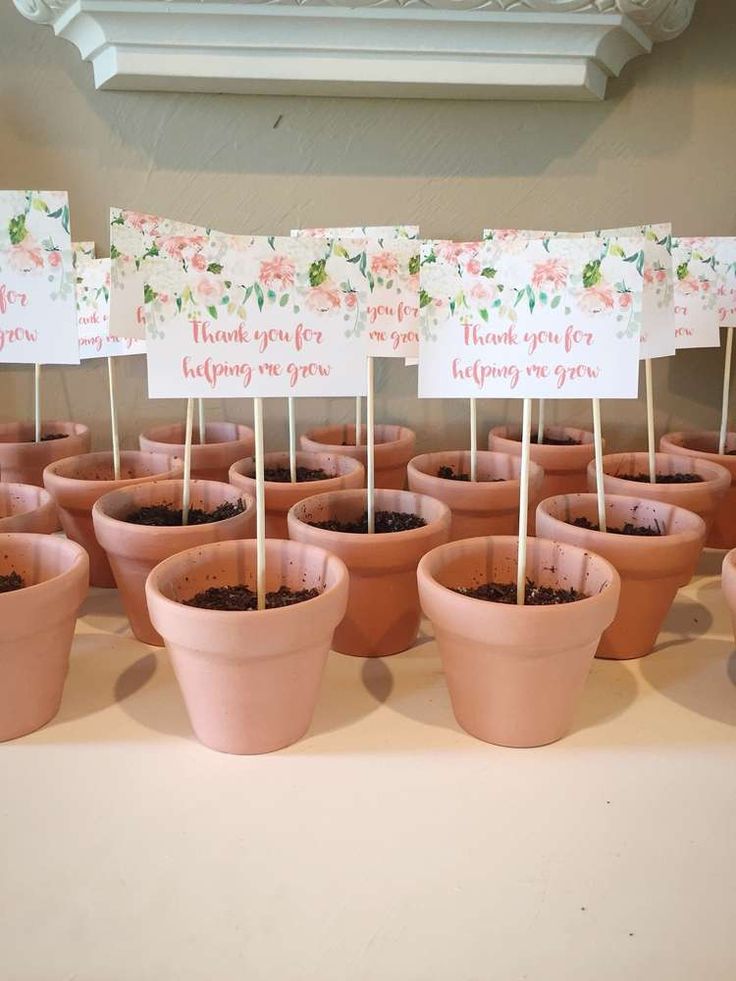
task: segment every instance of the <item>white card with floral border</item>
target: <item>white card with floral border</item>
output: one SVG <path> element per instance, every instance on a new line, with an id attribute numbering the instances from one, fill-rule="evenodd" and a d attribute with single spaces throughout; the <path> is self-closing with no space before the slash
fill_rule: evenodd
<path id="1" fill-rule="evenodd" d="M 118 338 L 109 334 L 109 308 L 111 269 L 111 260 L 107 258 L 93 258 L 83 257 L 76 260 L 76 285 L 79 350 L 80 360 L 86 360 L 96 358 L 145 354 L 145 341 L 128 338 Z"/>
<path id="2" fill-rule="evenodd" d="M 708 237 L 681 237 L 673 239 L 673 263 L 675 272 L 674 287 L 676 345 L 678 349 L 720 347 L 720 309 L 718 293 L 720 282 L 719 264 L 716 254 L 716 239 Z"/>

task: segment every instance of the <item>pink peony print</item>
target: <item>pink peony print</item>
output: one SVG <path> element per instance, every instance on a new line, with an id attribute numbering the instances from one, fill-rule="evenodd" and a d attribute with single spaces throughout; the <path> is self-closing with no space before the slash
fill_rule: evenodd
<path id="1" fill-rule="evenodd" d="M 47 253 L 47 258 L 49 266 L 53 268 L 57 268 L 61 266 L 62 259 L 61 254 L 58 250 L 52 250 Z"/>
<path id="2" fill-rule="evenodd" d="M 483 280 L 478 280 L 473 283 L 468 292 L 468 294 L 473 300 L 481 302 L 485 301 L 489 302 L 495 299 L 497 290 L 493 285 Z"/>
<path id="3" fill-rule="evenodd" d="M 17 271 L 22 272 L 37 271 L 43 268 L 44 264 L 43 252 L 31 235 L 27 234 L 21 243 L 10 247 L 8 254 L 10 267 Z"/>
<path id="4" fill-rule="evenodd" d="M 648 285 L 652 285 L 655 280 L 655 276 L 654 272 L 650 267 L 646 267 L 643 272 L 643 280 L 644 284 Z"/>
<path id="5" fill-rule="evenodd" d="M 585 312 L 592 314 L 598 313 L 613 309 L 614 305 L 614 300 L 613 293 L 610 287 L 605 285 L 599 285 L 584 289 L 579 295 L 579 307 Z"/>
<path id="6" fill-rule="evenodd" d="M 690 295 L 699 292 L 700 286 L 698 279 L 694 276 L 689 274 L 679 281 L 679 291 L 684 295 Z"/>
<path id="7" fill-rule="evenodd" d="M 533 286 L 539 289 L 545 286 L 550 286 L 554 289 L 560 289 L 565 286 L 568 276 L 568 268 L 565 262 L 559 259 L 551 258 L 535 265 L 532 277 L 532 282 Z"/>
<path id="8" fill-rule="evenodd" d="M 193 255 L 191 259 L 191 266 L 194 270 L 199 271 L 204 271 L 207 266 L 207 262 L 205 256 L 201 253 L 198 252 Z"/>
<path id="9" fill-rule="evenodd" d="M 630 308 L 632 303 L 632 294 L 628 292 L 623 292 L 618 294 L 618 304 L 621 309 L 625 310 Z"/>
<path id="10" fill-rule="evenodd" d="M 385 251 L 378 253 L 371 257 L 370 264 L 371 270 L 374 275 L 389 278 L 395 276 L 398 270 L 398 261 L 395 255 Z"/>
<path id="11" fill-rule="evenodd" d="M 218 304 L 224 295 L 224 282 L 214 275 L 205 274 L 198 279 L 194 287 L 194 293 L 199 302 L 206 306 L 210 306 Z"/>
<path id="12" fill-rule="evenodd" d="M 479 275 L 481 271 L 481 264 L 479 260 L 475 257 L 471 257 L 466 264 L 466 270 L 468 274 L 473 275 Z"/>
<path id="13" fill-rule="evenodd" d="M 345 293 L 344 299 L 345 307 L 350 310 L 354 309 L 357 304 L 357 297 L 356 293 L 352 292 Z"/>
<path id="14" fill-rule="evenodd" d="M 464 243 L 449 241 L 443 241 L 435 243 L 435 254 L 447 262 L 455 262 L 459 260 L 462 255 L 470 251 L 470 244 Z"/>
<path id="15" fill-rule="evenodd" d="M 660 284 L 665 282 L 667 277 L 666 269 L 662 268 L 658 268 L 655 272 L 655 277 L 656 281 Z"/>
<path id="16" fill-rule="evenodd" d="M 309 309 L 319 312 L 328 312 L 339 308 L 341 300 L 339 289 L 332 284 L 328 280 L 320 285 L 309 289 L 307 293 L 306 302 Z"/>
<path id="17" fill-rule="evenodd" d="M 293 285 L 295 269 L 294 264 L 290 259 L 284 256 L 276 254 L 272 259 L 261 262 L 259 277 L 262 284 L 268 286 L 278 285 L 282 287 L 288 287 Z"/>

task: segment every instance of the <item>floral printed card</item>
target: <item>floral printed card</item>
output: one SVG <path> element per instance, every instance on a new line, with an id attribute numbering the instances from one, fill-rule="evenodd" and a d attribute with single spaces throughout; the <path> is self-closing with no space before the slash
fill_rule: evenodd
<path id="1" fill-rule="evenodd" d="M 213 232 L 202 242 L 184 241 L 176 274 L 170 271 L 165 280 L 147 276 L 143 316 L 147 326 L 149 396 L 154 397 L 228 397 L 341 396 L 365 394 L 368 278 L 365 245 L 332 240 L 314 238 L 236 237 Z M 167 240 L 161 240 L 161 249 L 167 252 Z"/>
<path id="2" fill-rule="evenodd" d="M 634 259 L 640 266 L 644 279 L 642 330 L 640 340 L 640 359 L 647 359 L 671 356 L 675 353 L 673 269 L 671 226 L 668 222 L 586 232 L 553 232 L 505 229 L 484 229 L 484 238 L 499 241 L 509 241 L 518 236 L 536 238 L 594 236 L 599 238 L 644 236 L 644 251 Z"/>
<path id="3" fill-rule="evenodd" d="M 675 293 L 675 324 L 677 349 L 716 347 L 720 346 L 719 265 L 716 257 L 715 238 L 696 238 L 681 238 L 673 240 L 673 260 L 675 271 L 674 289 Z"/>
<path id="4" fill-rule="evenodd" d="M 30 191 L 0 191 L 0 363 L 79 364 L 72 245 L 70 236 L 68 198 L 66 192 Z"/>
<path id="5" fill-rule="evenodd" d="M 313 237 L 340 238 L 348 248 L 350 240 L 355 240 L 353 251 L 358 252 L 357 240 L 365 241 L 366 264 L 364 270 L 370 289 L 367 309 L 368 327 L 368 355 L 375 357 L 392 357 L 417 358 L 419 346 L 419 265 L 418 228 L 414 226 L 368 226 L 359 228 L 336 228 L 291 230 L 294 237 Z"/>
<path id="6" fill-rule="evenodd" d="M 106 258 L 96 259 L 87 257 L 76 260 L 76 281 L 77 315 L 79 342 L 79 357 L 83 360 L 101 357 L 108 357 L 139 354 L 145 353 L 145 342 L 128 338 L 118 338 L 108 334 L 111 269 L 111 260 Z"/>
<path id="7" fill-rule="evenodd" d="M 94 259 L 96 256 L 96 242 L 88 241 L 83 242 L 76 242 L 72 243 L 73 256 L 75 264 L 84 259 Z"/>
<path id="8" fill-rule="evenodd" d="M 635 398 L 638 390 L 639 338 L 643 297 L 642 264 L 631 259 L 643 250 L 643 238 L 591 237 L 536 239 L 519 236 L 467 243 L 423 242 L 420 274 L 422 318 L 419 373 L 419 397 L 580 398 Z"/>
<path id="9" fill-rule="evenodd" d="M 736 237 L 718 237 L 714 239 L 719 275 L 719 284 L 717 290 L 720 327 L 736 328 Z"/>

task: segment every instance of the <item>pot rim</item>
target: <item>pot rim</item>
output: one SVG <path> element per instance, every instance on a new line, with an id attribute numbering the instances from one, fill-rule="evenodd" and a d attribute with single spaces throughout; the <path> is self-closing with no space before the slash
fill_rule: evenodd
<path id="1" fill-rule="evenodd" d="M 448 481 L 444 478 L 420 468 L 420 462 L 427 461 L 431 458 L 440 458 L 446 456 L 453 456 L 470 457 L 471 450 L 443 450 L 424 453 L 415 456 L 407 463 L 407 470 L 431 480 Z M 520 485 L 520 477 L 512 477 L 499 480 L 484 480 L 456 482 L 462 484 L 463 491 L 480 489 L 487 493 L 490 486 L 501 483 L 507 488 Z M 477 452 L 478 459 L 486 459 L 490 457 L 500 457 L 516 461 L 520 469 L 520 457 L 497 450 L 479 450 Z M 529 460 L 529 479 L 537 477 L 541 480 L 545 474 L 541 465 L 535 461 Z"/>
<path id="2" fill-rule="evenodd" d="M 207 448 L 229 447 L 238 442 L 249 443 L 254 439 L 254 429 L 242 423 L 234 423 L 227 420 L 211 420 L 205 424 L 205 433 L 208 426 L 225 424 L 235 426 L 237 435 L 232 439 L 226 440 L 208 441 L 203 444 L 193 440 L 192 449 L 201 451 Z M 173 427 L 183 427 L 182 423 L 173 422 L 165 424 L 161 424 L 141 432 L 140 437 L 145 439 L 150 443 L 155 443 L 162 447 L 184 447 L 185 440 L 166 441 L 160 438 L 161 433 Z M 157 452 L 167 452 L 165 449 Z"/>
<path id="3" fill-rule="evenodd" d="M 52 542 L 54 548 L 60 548 L 69 554 L 71 560 L 69 566 L 55 575 L 45 579 L 40 582 L 25 586 L 20 590 L 0 594 L 0 604 L 4 601 L 6 597 L 14 597 L 16 593 L 21 593 L 25 596 L 30 596 L 34 590 L 41 590 L 61 579 L 75 576 L 80 570 L 80 565 L 88 566 L 89 559 L 86 550 L 80 545 L 70 539 L 41 533 L 29 532 L 0 532 L 0 550 L 4 547 L 4 543 L 9 539 L 35 540 L 43 548 L 49 548 Z"/>
<path id="4" fill-rule="evenodd" d="M 414 430 L 401 424 L 387 423 L 383 423 L 374 425 L 375 446 L 397 448 L 397 447 L 414 445 L 416 438 L 416 434 Z M 353 423 L 336 423 L 313 427 L 304 432 L 303 436 L 312 443 L 329 448 L 330 452 L 338 452 L 350 447 L 354 449 L 356 444 L 348 444 L 347 448 L 341 444 L 323 442 L 318 435 L 330 430 L 346 430 L 355 427 Z M 380 440 L 376 438 L 388 429 L 398 429 L 398 437 L 386 440 Z M 361 434 L 365 434 L 368 430 L 364 422 L 361 426 Z M 365 440 L 357 447 L 365 448 Z"/>
<path id="5" fill-rule="evenodd" d="M 54 506 L 54 502 L 50 493 L 43 487 L 36 485 L 17 482 L 0 482 L 0 498 L 7 496 L 10 497 L 14 494 L 18 494 L 20 489 L 24 492 L 31 489 L 39 498 L 37 502 L 31 507 L 21 511 L 12 511 L 8 514 L 4 515 L 0 512 L 0 522 L 6 518 L 33 514 L 50 506 Z"/>
<path id="6" fill-rule="evenodd" d="M 145 480 L 151 480 L 159 476 L 163 479 L 171 479 L 170 474 L 181 472 L 183 465 L 183 460 L 173 454 L 159 453 L 150 451 L 134 450 L 120 450 L 121 463 L 127 459 L 133 458 L 138 459 L 155 457 L 169 459 L 169 468 L 158 473 L 144 474 L 137 477 L 125 478 L 116 481 L 113 477 L 102 480 L 95 480 L 71 476 L 67 473 L 59 472 L 74 466 L 79 466 L 79 461 L 100 462 L 113 461 L 113 451 L 98 451 L 66 457 L 48 464 L 44 469 L 44 479 L 47 474 L 56 480 L 74 483 L 82 483 L 91 488 L 95 485 L 116 484 L 122 487 L 127 484 L 132 484 Z"/>
<path id="7" fill-rule="evenodd" d="M 3 431 L 12 426 L 28 426 L 32 432 L 35 426 L 33 421 L 26 422 L 19 420 L 10 420 L 0 423 L 0 447 L 13 446 L 11 447 L 32 446 L 37 447 L 52 444 L 58 441 L 45 441 L 37 444 L 34 439 L 18 441 L 2 439 Z M 52 426 L 66 426 L 72 428 L 72 432 L 66 435 L 77 438 L 89 435 L 90 430 L 88 425 L 70 420 L 55 419 L 47 420 L 41 420 L 41 431 Z"/>
<path id="8" fill-rule="evenodd" d="M 725 453 L 720 455 L 718 448 L 720 433 L 716 430 L 704 430 L 675 431 L 663 434 L 660 438 L 660 445 L 665 440 L 675 445 L 677 449 L 686 454 L 707 459 L 713 458 L 713 462 L 728 460 L 732 464 L 736 458 L 733 454 Z M 714 450 L 709 450 L 693 448 L 687 445 L 687 440 L 707 438 L 712 439 L 715 445 Z M 727 444 L 736 437 L 736 431 L 730 429 L 727 433 Z M 661 452 L 669 453 L 668 449 Z M 725 462 L 718 465 L 726 466 Z"/>
<path id="9" fill-rule="evenodd" d="M 656 451 L 655 456 L 655 467 L 658 461 L 679 461 L 685 469 L 681 472 L 698 473 L 698 468 L 702 468 L 704 472 L 698 475 L 704 477 L 701 481 L 677 484 L 673 483 L 661 484 L 670 491 L 677 493 L 688 489 L 692 490 L 704 484 L 717 484 L 722 483 L 728 487 L 731 482 L 731 475 L 725 467 L 714 461 L 695 456 L 684 456 L 666 451 Z M 630 460 L 641 459 L 645 472 L 648 472 L 648 453 L 644 451 L 630 451 L 605 454 L 602 459 L 605 476 L 620 480 L 627 480 L 619 472 L 613 473 L 606 469 L 606 464 L 613 465 L 614 462 L 623 462 Z M 589 475 L 595 473 L 595 461 L 591 461 L 587 467 Z M 641 482 L 650 488 L 657 485 L 650 482 Z M 630 480 L 626 483 L 635 483 Z M 668 475 L 663 472 L 662 476 Z M 709 454 L 713 456 L 718 454 Z"/>
<path id="10" fill-rule="evenodd" d="M 326 570 L 334 567 L 335 581 L 327 586 L 315 597 L 290 606 L 263 610 L 233 611 L 211 610 L 188 606 L 170 598 L 163 593 L 158 584 L 161 577 L 166 574 L 167 568 L 175 565 L 190 553 L 212 552 L 219 549 L 231 548 L 235 545 L 242 550 L 253 553 L 251 557 L 255 565 L 257 545 L 256 539 L 242 539 L 216 542 L 192 547 L 169 557 L 157 564 L 146 577 L 145 592 L 150 611 L 149 594 L 154 594 L 156 602 L 168 610 L 175 610 L 180 621 L 188 622 L 204 616 L 215 616 L 219 619 L 224 613 L 233 618 L 231 622 L 238 627 L 252 625 L 257 621 L 261 623 L 269 617 L 274 623 L 274 630 L 279 626 L 276 622 L 279 617 L 283 619 L 293 615 L 292 611 L 308 609 L 316 614 L 320 606 L 331 602 L 333 594 L 347 585 L 349 574 L 346 565 L 339 557 L 316 545 L 271 539 L 266 539 L 266 558 L 268 563 L 268 551 L 282 551 L 284 546 L 293 546 L 295 552 L 302 552 L 306 549 L 313 552 L 319 552 Z"/>
<path id="11" fill-rule="evenodd" d="M 298 487 L 306 487 L 311 486 L 320 487 L 331 482 L 340 480 L 348 474 L 366 470 L 361 461 L 348 455 L 323 451 L 297 450 L 295 454 L 296 464 L 300 466 L 300 461 L 318 462 L 319 458 L 339 456 L 343 461 L 348 461 L 345 472 L 333 475 L 321 480 L 305 481 L 297 482 Z M 256 477 L 244 472 L 246 465 L 252 464 L 255 469 L 255 457 L 251 455 L 234 462 L 229 469 L 229 478 L 233 475 L 245 480 L 256 482 Z M 264 466 L 268 464 L 269 460 L 286 459 L 288 466 L 289 456 L 289 451 L 270 451 L 264 454 Z M 264 484 L 269 488 L 277 488 L 287 486 L 291 486 L 291 482 L 273 481 L 264 480 Z"/>
<path id="12" fill-rule="evenodd" d="M 564 425 L 549 425 L 545 424 L 544 429 L 545 433 L 551 433 L 568 434 L 573 436 L 582 437 L 580 443 L 559 445 L 553 444 L 531 444 L 538 449 L 551 450 L 579 451 L 583 448 L 592 448 L 594 441 L 594 435 L 591 431 L 574 426 Z M 521 425 L 507 424 L 492 427 L 489 435 L 515 443 L 521 443 Z"/>

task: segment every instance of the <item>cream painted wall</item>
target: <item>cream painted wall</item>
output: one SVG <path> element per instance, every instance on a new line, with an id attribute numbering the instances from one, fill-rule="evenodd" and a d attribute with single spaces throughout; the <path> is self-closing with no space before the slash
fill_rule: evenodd
<path id="1" fill-rule="evenodd" d="M 0 9 L 0 187 L 62 187 L 70 191 L 74 237 L 95 240 L 103 253 L 108 246 L 107 217 L 109 205 L 130 207 L 241 232 L 286 234 L 295 225 L 419 222 L 426 236 L 475 237 L 483 225 L 526 227 L 601 227 L 672 218 L 676 233 L 736 234 L 736 5 L 730 0 L 700 0 L 692 26 L 679 40 L 658 46 L 653 55 L 630 64 L 622 79 L 611 81 L 608 100 L 602 104 L 429 102 L 95 92 L 90 68 L 72 47 L 23 19 L 6 0 Z M 685 426 L 715 427 L 720 401 L 720 352 L 687 352 L 655 367 L 658 431 Z M 421 447 L 467 445 L 465 404 L 416 401 L 416 370 L 385 362 L 379 369 L 378 421 L 405 421 L 418 429 Z M 97 447 L 108 445 L 104 363 L 95 360 L 79 368 L 45 370 L 45 415 L 92 422 Z M 147 401 L 144 368 L 139 359 L 120 361 L 121 416 L 124 444 L 133 446 L 138 429 L 153 419 L 180 418 L 183 404 Z M 29 416 L 32 408 L 31 370 L 0 366 L 0 419 Z M 621 402 L 604 406 L 604 424 L 612 445 L 643 445 L 642 404 Z M 349 419 L 353 409 L 348 401 L 308 400 L 298 408 L 302 423 Z M 285 446 L 285 406 L 276 402 L 267 405 L 269 448 Z M 518 417 L 519 405 L 484 401 L 480 415 L 483 425 Z M 249 402 L 215 402 L 209 410 L 214 418 L 251 419 Z M 554 408 L 557 419 L 589 423 L 589 409 L 585 403 L 568 403 Z"/>

